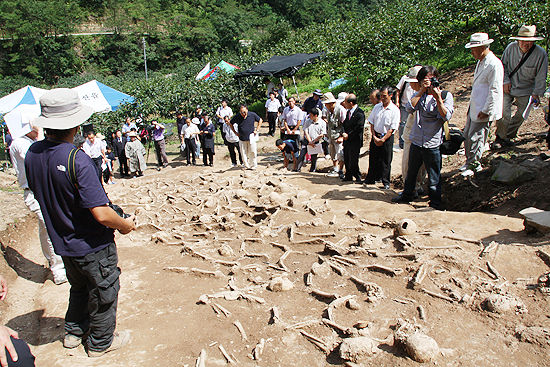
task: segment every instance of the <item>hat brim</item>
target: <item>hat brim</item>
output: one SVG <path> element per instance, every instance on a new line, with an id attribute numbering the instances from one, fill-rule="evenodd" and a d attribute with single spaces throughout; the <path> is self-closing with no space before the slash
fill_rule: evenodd
<path id="1" fill-rule="evenodd" d="M 57 118 L 53 117 L 46 117 L 42 115 L 38 116 L 33 122 L 32 124 L 37 127 L 54 129 L 59 130 L 64 130 L 72 128 L 80 125 L 89 119 L 95 111 L 92 107 L 83 105 L 81 109 L 76 113 L 69 116 L 61 117 Z"/>
<path id="2" fill-rule="evenodd" d="M 406 82 L 417 82 L 419 81 L 415 78 L 405 77 L 404 80 Z"/>
<path id="3" fill-rule="evenodd" d="M 539 41 L 544 39 L 544 37 L 532 36 L 534 37 L 525 37 L 517 36 L 515 37 L 511 37 L 509 38 L 514 40 L 531 41 Z"/>
<path id="4" fill-rule="evenodd" d="M 337 102 L 337 100 L 333 98 L 331 99 L 329 99 L 325 101 L 322 101 L 323 104 L 333 103 Z"/>
<path id="5" fill-rule="evenodd" d="M 490 44 L 494 42 L 494 40 L 493 39 L 489 39 L 479 43 L 473 43 L 475 44 L 470 43 L 466 44 L 465 47 L 466 48 L 472 48 L 476 47 L 485 46 Z"/>

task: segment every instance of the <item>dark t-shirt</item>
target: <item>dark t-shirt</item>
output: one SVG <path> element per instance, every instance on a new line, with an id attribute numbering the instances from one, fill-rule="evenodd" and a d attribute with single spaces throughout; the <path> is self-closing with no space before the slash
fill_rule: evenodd
<path id="1" fill-rule="evenodd" d="M 298 147 L 295 141 L 293 140 L 287 139 L 289 140 L 284 140 L 285 146 L 283 149 L 284 152 L 290 153 L 294 153 L 298 151 Z"/>
<path id="2" fill-rule="evenodd" d="M 214 140 L 215 128 L 211 121 L 208 125 L 204 124 L 200 130 L 204 132 L 203 136 L 204 142 L 204 148 L 210 148 L 210 149 L 214 148 Z"/>
<path id="3" fill-rule="evenodd" d="M 181 130 L 184 125 L 186 125 L 186 117 L 182 116 L 181 118 L 176 118 L 177 127 L 178 133 L 178 135 L 181 135 Z"/>
<path id="4" fill-rule="evenodd" d="M 68 156 L 74 145 L 67 143 L 57 143 L 47 140 L 34 143 L 28 150 L 25 161 L 25 168 L 29 185 L 41 207 L 48 233 L 56 253 L 61 256 L 79 257 L 96 252 L 106 247 L 114 241 L 114 231 L 96 221 L 89 209 L 107 204 L 109 200 L 99 180 L 95 166 L 91 158 L 82 151 L 78 150 L 75 159 L 75 171 L 78 190 L 72 183 L 69 177 L 68 167 Z"/>
<path id="5" fill-rule="evenodd" d="M 249 110 L 245 120 L 240 113 L 236 114 L 231 121 L 232 124 L 237 123 L 238 127 L 239 139 L 242 141 L 250 141 L 250 134 L 254 133 L 255 127 L 255 122 L 260 121 L 260 117 L 255 113 Z"/>
<path id="6" fill-rule="evenodd" d="M 323 109 L 323 104 L 320 98 L 316 99 L 318 100 L 316 102 L 313 97 L 308 97 L 310 98 L 307 98 L 303 105 L 303 111 L 307 112 L 309 114 L 310 111 L 315 107 L 319 108 L 321 112 Z"/>

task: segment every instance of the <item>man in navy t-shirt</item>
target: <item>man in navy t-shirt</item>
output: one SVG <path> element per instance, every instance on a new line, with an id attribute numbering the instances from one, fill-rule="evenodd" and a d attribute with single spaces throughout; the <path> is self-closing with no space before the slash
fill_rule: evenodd
<path id="1" fill-rule="evenodd" d="M 89 357 L 98 357 L 123 346 L 131 340 L 129 331 L 115 332 L 118 294 L 120 288 L 117 250 L 114 240 L 114 229 L 126 234 L 135 229 L 134 216 L 123 218 L 107 205 L 109 201 L 98 176 L 92 159 L 72 144 L 73 138 L 81 124 L 87 120 L 94 111 L 91 107 L 81 105 L 77 92 L 69 89 L 54 89 L 40 97 L 41 115 L 33 122 L 35 126 L 44 128 L 48 138 L 35 143 L 30 147 L 25 160 L 25 168 L 29 185 L 40 205 L 55 252 L 62 257 L 71 288 L 68 308 L 65 318 L 65 330 L 64 347 L 75 348 L 81 344 L 83 336 L 89 332 L 86 342 Z M 68 157 L 74 153 L 74 160 Z"/>
<path id="2" fill-rule="evenodd" d="M 239 114 L 236 114 L 231 121 L 231 129 L 236 133 L 239 138 L 239 146 L 243 160 L 244 168 L 255 170 L 257 167 L 257 142 L 259 139 L 259 130 L 263 121 L 255 112 L 249 112 L 246 105 L 240 105 L 239 110 Z M 238 124 L 238 131 L 234 131 L 232 125 L 236 123 Z M 259 122 L 256 128 L 255 122 Z"/>

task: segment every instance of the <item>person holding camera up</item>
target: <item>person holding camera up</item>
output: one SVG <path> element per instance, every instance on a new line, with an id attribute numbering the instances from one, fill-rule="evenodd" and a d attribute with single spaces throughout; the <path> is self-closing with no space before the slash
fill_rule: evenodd
<path id="1" fill-rule="evenodd" d="M 115 332 L 118 295 L 120 287 L 117 249 L 114 239 L 114 229 L 125 235 L 135 229 L 135 216 L 130 214 L 127 218 L 121 217 L 109 206 L 110 202 L 99 179 L 92 159 L 71 143 L 80 125 L 92 115 L 93 108 L 82 105 L 77 91 L 61 88 L 46 92 L 40 99 L 41 115 L 33 121 L 35 126 L 44 128 L 48 138 L 31 145 L 25 158 L 25 168 L 29 186 L 39 203 L 43 213 L 47 229 L 56 253 L 62 256 L 68 280 L 71 285 L 68 309 L 65 318 L 65 334 L 63 345 L 67 348 L 77 348 L 87 334 L 87 352 L 89 357 L 98 357 L 120 348 L 130 341 L 130 331 Z"/>
<path id="2" fill-rule="evenodd" d="M 164 133 L 165 127 L 157 121 L 152 120 L 153 130 L 152 134 L 154 142 L 158 165 L 157 170 L 160 170 L 160 167 L 165 168 L 168 166 L 168 159 L 165 150 L 165 140 Z"/>
<path id="3" fill-rule="evenodd" d="M 452 94 L 446 91 L 441 91 L 438 79 L 440 73 L 434 66 L 424 66 L 418 71 L 417 78 L 420 84 L 420 90 L 416 92 L 406 106 L 408 113 L 418 112 L 417 119 L 412 127 L 409 137 L 411 144 L 409 156 L 409 165 L 403 193 L 391 199 L 395 203 L 408 203 L 412 201 L 418 172 L 423 163 L 428 173 L 429 183 L 428 193 L 430 199 L 429 206 L 439 210 L 441 202 L 441 167 L 442 163 L 440 149 L 443 139 L 443 123 L 450 120 L 454 111 Z"/>

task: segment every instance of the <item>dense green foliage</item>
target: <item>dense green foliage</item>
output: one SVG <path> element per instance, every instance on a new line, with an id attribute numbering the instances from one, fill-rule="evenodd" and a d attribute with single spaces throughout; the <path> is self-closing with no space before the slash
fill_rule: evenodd
<path id="1" fill-rule="evenodd" d="M 115 113 L 97 115 L 93 118 L 104 126 L 120 124 L 125 115 L 173 117 L 175 110 L 181 109 L 189 114 L 198 104 L 213 114 L 222 97 L 228 98 L 232 107 L 242 102 L 255 102 L 263 96 L 263 86 L 259 77 L 238 81 L 223 73 L 214 81 L 196 81 L 194 77 L 208 60 L 214 65 L 222 59 L 243 68 L 265 61 L 275 54 L 325 51 L 326 55 L 316 64 L 302 69 L 296 78 L 324 84 L 323 91 L 331 80 L 344 76 L 349 82 L 333 92 L 343 89 L 356 92 L 364 102 L 369 89 L 387 84 L 396 84 L 400 76 L 414 63 L 432 64 L 444 71 L 475 63 L 464 46 L 471 33 L 483 31 L 495 39 L 492 49 L 498 56 L 522 23 L 537 25 L 539 33 L 547 38 L 538 44 L 548 47 L 550 8 L 547 0 L 528 0 L 527 4 L 512 0 L 428 0 L 416 3 L 397 0 L 353 0 L 342 4 L 333 0 L 254 0 L 246 3 L 233 0 L 126 0 L 45 0 L 38 2 L 30 0 L 0 0 L 0 31 L 4 38 L 0 43 L 0 93 L 4 95 L 27 84 L 45 87 L 56 86 L 72 87 L 95 78 L 136 98 L 136 103 L 124 107 Z M 146 39 L 149 80 L 144 79 L 142 37 Z M 69 35 L 74 33 L 93 30 L 114 30 L 114 35 Z M 252 47 L 241 46 L 238 40 L 252 40 Z M 285 80 L 288 91 L 293 92 L 289 80 Z"/>

